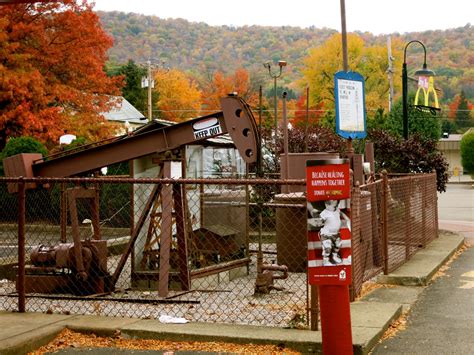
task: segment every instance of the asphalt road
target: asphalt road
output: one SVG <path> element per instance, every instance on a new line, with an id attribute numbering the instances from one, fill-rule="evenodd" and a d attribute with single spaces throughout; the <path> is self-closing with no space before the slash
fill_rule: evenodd
<path id="1" fill-rule="evenodd" d="M 427 287 L 413 307 L 408 317 L 406 330 L 401 331 L 393 338 L 386 340 L 375 347 L 372 354 L 473 354 L 474 348 L 474 247 L 470 247 L 451 264 L 445 276 L 440 277 Z"/>
<path id="2" fill-rule="evenodd" d="M 469 184 L 449 184 L 446 193 L 440 194 L 438 199 L 439 227 L 459 233 L 465 236 L 466 240 L 471 246 L 456 259 L 452 263 L 443 276 L 437 279 L 424 290 L 408 316 L 406 329 L 399 332 L 396 336 L 377 345 L 373 350 L 372 354 L 474 354 L 474 342 L 474 188 Z"/>
<path id="3" fill-rule="evenodd" d="M 447 184 L 447 191 L 443 193 L 438 193 L 438 210 L 439 228 L 456 232 L 464 236 L 467 242 L 474 245 L 474 187 L 470 184 Z"/>

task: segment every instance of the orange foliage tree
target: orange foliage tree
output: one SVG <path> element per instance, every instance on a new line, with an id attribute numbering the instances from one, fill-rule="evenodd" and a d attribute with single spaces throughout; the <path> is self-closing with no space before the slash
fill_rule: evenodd
<path id="1" fill-rule="evenodd" d="M 306 95 L 301 95 L 299 99 L 297 100 L 296 105 L 296 109 L 293 117 L 291 120 L 292 125 L 300 128 L 304 128 L 306 120 L 306 102 L 307 100 Z M 321 102 L 315 106 L 308 106 L 308 127 L 317 125 L 324 113 L 323 108 L 325 103 Z"/>
<path id="2" fill-rule="evenodd" d="M 157 104 L 160 111 L 160 118 L 180 122 L 197 116 L 201 106 L 201 92 L 197 89 L 197 84 L 182 72 L 176 69 L 173 69 L 169 71 L 159 70 L 154 74 L 155 82 L 155 88 L 159 93 L 159 98 Z"/>
<path id="3" fill-rule="evenodd" d="M 460 94 L 459 94 L 454 97 L 454 98 L 450 104 L 448 104 L 449 111 L 448 112 L 448 117 L 451 121 L 455 121 L 457 117 L 458 110 L 462 100 L 463 100 L 467 101 L 465 103 L 466 109 L 470 111 L 474 108 L 474 104 L 473 104 Z"/>
<path id="4" fill-rule="evenodd" d="M 216 72 L 211 80 L 201 85 L 203 93 L 203 105 L 206 110 L 221 110 L 220 103 L 220 99 L 227 96 L 230 93 L 237 92 L 240 97 L 244 98 L 248 104 L 254 107 L 258 105 L 258 93 L 252 90 L 248 73 L 245 69 L 241 68 L 236 70 L 235 75 L 226 76 L 221 72 Z"/>
<path id="5" fill-rule="evenodd" d="M 103 30 L 96 15 L 85 0 L 81 3 L 75 0 L 62 0 L 52 2 L 0 6 L 0 86 L 0 151 L 4 147 L 9 137 L 32 136 L 52 147 L 57 144 L 59 136 L 67 132 L 93 140 L 104 138 L 112 133 L 111 128 L 100 114 L 108 110 L 114 104 L 108 95 L 118 95 L 122 77 L 110 78 L 104 72 L 106 52 L 112 45 L 112 40 Z"/>

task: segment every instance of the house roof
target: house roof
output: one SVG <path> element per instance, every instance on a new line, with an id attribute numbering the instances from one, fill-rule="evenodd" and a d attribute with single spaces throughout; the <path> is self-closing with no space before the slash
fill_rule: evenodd
<path id="1" fill-rule="evenodd" d="M 440 141 L 443 142 L 454 142 L 461 141 L 462 135 L 463 134 L 451 134 L 446 138 L 441 138 Z"/>
<path id="2" fill-rule="evenodd" d="M 122 96 L 114 97 L 117 101 L 117 106 L 106 112 L 101 113 L 107 120 L 112 121 L 123 123 L 127 122 L 135 124 L 146 124 L 147 122 L 146 117 L 139 111 L 129 102 Z"/>

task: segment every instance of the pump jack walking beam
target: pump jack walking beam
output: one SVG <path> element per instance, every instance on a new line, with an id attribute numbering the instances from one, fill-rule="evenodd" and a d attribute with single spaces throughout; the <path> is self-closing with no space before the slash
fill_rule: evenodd
<path id="1" fill-rule="evenodd" d="M 65 177 L 83 174 L 96 171 L 103 167 L 116 163 L 130 160 L 158 152 L 162 152 L 209 138 L 218 136 L 228 133 L 231 137 L 240 154 L 246 163 L 252 163 L 256 162 L 259 143 L 259 133 L 251 109 L 242 99 L 235 96 L 229 96 L 221 100 L 222 111 L 213 114 L 183 122 L 172 126 L 146 131 L 130 136 L 124 135 L 111 142 L 48 160 L 42 159 L 32 162 L 32 173 L 34 177 Z M 29 176 L 24 173 L 17 176 Z"/>

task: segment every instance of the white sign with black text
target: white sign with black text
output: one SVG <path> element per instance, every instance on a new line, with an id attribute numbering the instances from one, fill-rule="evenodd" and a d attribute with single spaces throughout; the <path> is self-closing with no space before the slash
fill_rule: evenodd
<path id="1" fill-rule="evenodd" d="M 363 89 L 362 82 L 342 79 L 337 79 L 338 83 L 338 104 L 340 124 L 340 130 L 355 132 L 365 130 L 364 123 L 364 114 Z"/>
<path id="2" fill-rule="evenodd" d="M 194 136 L 196 140 L 202 139 L 222 134 L 222 129 L 217 118 L 211 117 L 199 121 L 199 122 L 193 124 Z"/>

